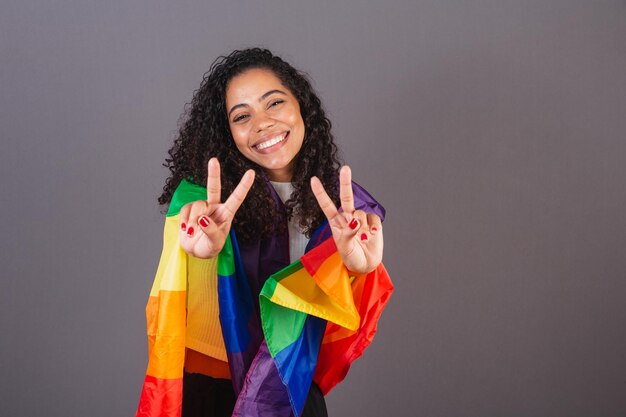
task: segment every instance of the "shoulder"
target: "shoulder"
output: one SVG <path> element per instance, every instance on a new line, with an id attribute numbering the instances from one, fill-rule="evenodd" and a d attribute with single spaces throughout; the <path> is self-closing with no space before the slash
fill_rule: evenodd
<path id="1" fill-rule="evenodd" d="M 178 214 L 184 205 L 194 201 L 202 200 L 206 200 L 207 196 L 206 188 L 199 185 L 194 184 L 184 178 L 174 192 L 169 206 L 167 215 L 170 216 Z"/>

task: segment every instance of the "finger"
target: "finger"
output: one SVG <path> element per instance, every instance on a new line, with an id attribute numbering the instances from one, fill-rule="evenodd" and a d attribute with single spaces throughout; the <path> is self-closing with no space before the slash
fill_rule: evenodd
<path id="1" fill-rule="evenodd" d="M 237 186 L 229 197 L 224 204 L 225 209 L 226 209 L 230 216 L 231 220 L 243 202 L 254 182 L 255 174 L 254 170 L 248 170 L 244 175 Z"/>
<path id="2" fill-rule="evenodd" d="M 352 188 L 351 171 L 350 167 L 346 165 L 341 168 L 340 173 L 340 197 L 341 205 L 343 212 L 348 213 L 352 213 L 354 210 L 354 201 Z"/>
<path id="3" fill-rule="evenodd" d="M 220 167 L 219 162 L 217 158 L 211 158 L 208 163 L 207 174 L 207 202 L 210 204 L 217 204 L 221 203 L 221 190 Z"/>
<path id="4" fill-rule="evenodd" d="M 179 216 L 179 221 L 181 232 L 185 232 L 185 234 L 187 230 L 189 214 L 191 209 L 191 204 L 186 204 L 180 209 Z"/>
<path id="5" fill-rule="evenodd" d="M 368 214 L 367 215 L 367 221 L 369 225 L 369 231 L 371 235 L 373 235 L 381 231 L 382 229 L 382 222 L 379 216 L 375 214 L 371 213 L 370 213 Z"/>
<path id="6" fill-rule="evenodd" d="M 201 216 L 209 214 L 209 205 L 207 201 L 200 200 L 193 203 L 190 210 L 188 219 L 187 228 L 187 235 L 190 237 L 194 236 L 198 231 L 198 221 Z"/>
<path id="7" fill-rule="evenodd" d="M 328 195 L 319 179 L 315 176 L 311 178 L 311 188 L 316 199 L 319 205 L 329 222 L 333 219 L 338 216 L 338 211 L 334 204 L 332 200 Z"/>
<path id="8" fill-rule="evenodd" d="M 215 222 L 211 220 L 209 216 L 205 215 L 201 215 L 198 220 L 198 226 L 201 231 L 208 237 L 211 242 L 214 240 L 215 236 L 219 231 L 218 227 Z"/>
<path id="9" fill-rule="evenodd" d="M 384 244 L 382 223 L 380 217 L 374 214 L 369 214 L 367 215 L 369 226 L 369 240 L 361 242 L 368 244 L 364 249 L 367 254 L 368 260 L 368 265 L 371 265 L 372 270 L 379 265 L 382 260 Z"/>
<path id="10" fill-rule="evenodd" d="M 352 220 L 349 225 L 351 232 L 351 236 L 358 235 L 359 240 L 363 241 L 367 241 L 369 238 L 369 227 L 367 218 L 367 214 L 361 210 L 354 211 Z M 354 222 L 357 222 L 357 225 L 354 225 Z"/>

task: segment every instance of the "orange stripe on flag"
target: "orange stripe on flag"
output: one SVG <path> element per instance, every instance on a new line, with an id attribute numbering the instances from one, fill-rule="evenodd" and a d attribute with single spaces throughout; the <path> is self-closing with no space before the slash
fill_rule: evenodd
<path id="1" fill-rule="evenodd" d="M 186 297 L 186 291 L 160 291 L 158 297 L 150 297 L 146 309 L 147 324 L 149 340 L 149 359 L 147 374 L 154 377 L 170 379 L 182 377 L 185 347 Z M 154 342 L 150 340 L 153 336 Z"/>
<path id="2" fill-rule="evenodd" d="M 314 277 L 315 281 L 322 290 L 337 303 L 342 307 L 353 312 L 354 316 L 358 315 L 354 306 L 354 301 L 350 284 L 349 275 L 338 252 L 334 252 L 332 255 L 328 256 L 324 262 L 319 265 Z"/>

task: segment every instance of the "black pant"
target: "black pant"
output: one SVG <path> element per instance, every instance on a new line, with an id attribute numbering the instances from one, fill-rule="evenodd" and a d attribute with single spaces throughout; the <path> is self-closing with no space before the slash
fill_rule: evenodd
<path id="1" fill-rule="evenodd" d="M 236 399 L 231 381 L 226 379 L 217 379 L 205 375 L 185 373 L 183 379 L 183 394 L 182 417 L 231 417 L 235 405 Z M 300 417 L 328 417 L 325 401 L 323 396 L 318 386 L 312 382 L 303 411 Z"/>

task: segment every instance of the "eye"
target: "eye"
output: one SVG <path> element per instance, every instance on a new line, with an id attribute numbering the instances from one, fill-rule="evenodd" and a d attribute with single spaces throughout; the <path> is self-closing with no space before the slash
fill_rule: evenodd
<path id="1" fill-rule="evenodd" d="M 274 107 L 284 102 L 284 100 L 282 99 L 276 99 L 271 102 L 269 107 Z"/>
<path id="2" fill-rule="evenodd" d="M 239 114 L 241 115 L 237 115 L 233 120 L 234 123 L 236 123 L 243 120 L 247 118 L 249 116 L 246 114 Z"/>

